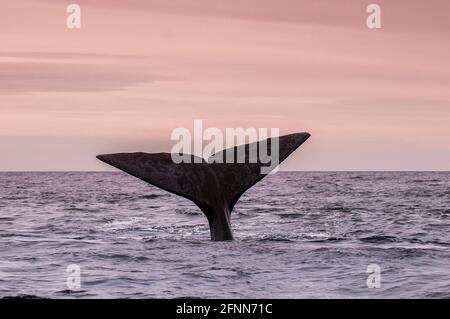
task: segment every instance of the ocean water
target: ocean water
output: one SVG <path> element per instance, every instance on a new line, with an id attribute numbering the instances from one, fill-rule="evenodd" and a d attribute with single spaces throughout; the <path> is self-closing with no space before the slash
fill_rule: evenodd
<path id="1" fill-rule="evenodd" d="M 320 172 L 279 173 L 269 176 L 248 191 L 238 203 L 232 215 L 235 242 L 210 242 L 206 218 L 191 202 L 158 189 L 123 173 L 0 173 L 0 297 L 33 296 L 55 298 L 176 298 L 180 297 L 223 298 L 450 298 L 450 173 L 442 172 Z M 376 263 L 380 268 L 380 288 L 367 288 L 367 266 Z M 80 286 L 77 291 L 68 289 L 68 265 L 77 265 L 81 271 Z"/>

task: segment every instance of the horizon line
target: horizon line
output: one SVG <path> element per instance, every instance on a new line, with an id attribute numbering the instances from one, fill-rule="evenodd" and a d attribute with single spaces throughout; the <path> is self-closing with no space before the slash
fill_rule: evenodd
<path id="1" fill-rule="evenodd" d="M 281 170 L 283 171 L 278 171 L 272 174 L 266 174 L 271 175 L 278 173 L 285 173 L 300 172 L 309 173 L 307 172 L 316 173 L 325 173 L 348 172 L 362 173 L 381 172 L 394 172 L 415 173 L 450 173 L 450 170 Z M 18 170 L 4 171 L 0 170 L 0 174 L 3 173 L 124 173 L 119 170 L 53 170 L 55 171 L 47 170 L 24 170 L 22 171 Z"/>

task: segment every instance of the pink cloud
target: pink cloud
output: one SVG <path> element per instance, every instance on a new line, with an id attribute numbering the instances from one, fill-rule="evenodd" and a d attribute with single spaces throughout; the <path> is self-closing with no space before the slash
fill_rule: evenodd
<path id="1" fill-rule="evenodd" d="M 27 58 L 19 62 L 0 62 L 0 93 L 14 93 L 41 92 L 76 91 L 80 92 L 99 91 L 113 91 L 140 84 L 158 81 L 168 81 L 177 80 L 176 78 L 152 73 L 150 68 L 140 64 L 126 63 L 130 58 L 133 62 L 133 57 L 107 54 L 56 53 L 38 52 L 22 52 L 18 53 L 10 52 L 0 52 L 0 57 L 19 58 Z M 112 62 L 105 63 L 105 59 L 112 59 Z"/>

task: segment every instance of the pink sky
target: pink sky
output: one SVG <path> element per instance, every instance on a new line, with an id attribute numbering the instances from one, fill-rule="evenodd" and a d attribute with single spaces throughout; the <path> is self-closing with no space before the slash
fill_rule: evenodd
<path id="1" fill-rule="evenodd" d="M 57 0 L 2 0 L 0 26 L 0 170 L 98 170 L 110 169 L 95 159 L 96 154 L 126 151 L 169 151 L 174 142 L 170 141 L 170 134 L 175 127 L 193 128 L 193 119 L 202 119 L 207 127 L 278 127 L 284 133 L 307 131 L 313 136 L 282 168 L 298 170 L 450 170 L 450 11 L 450 2 L 446 0 L 345 1 L 265 0 L 127 0 L 72 1 L 82 8 L 82 28 L 74 31 L 66 28 L 66 6 L 71 3 Z M 371 3 L 380 4 L 382 11 L 382 30 L 369 30 L 366 26 L 366 6 Z"/>

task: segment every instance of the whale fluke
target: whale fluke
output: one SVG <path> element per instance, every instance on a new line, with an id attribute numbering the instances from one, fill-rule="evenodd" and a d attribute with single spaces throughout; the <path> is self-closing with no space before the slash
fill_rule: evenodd
<path id="1" fill-rule="evenodd" d="M 191 161 L 179 163 L 174 162 L 170 153 L 124 153 L 97 155 L 98 159 L 144 181 L 167 191 L 188 199 L 195 203 L 207 217 L 209 223 L 212 241 L 233 240 L 230 220 L 232 210 L 242 194 L 267 175 L 260 170 L 265 167 L 270 171 L 274 168 L 261 159 L 259 153 L 254 151 L 263 146 L 267 147 L 267 154 L 272 154 L 274 138 L 270 138 L 266 140 L 238 146 L 231 149 L 224 150 L 212 155 L 207 161 L 189 154 Z M 310 137 L 310 133 L 295 133 L 277 138 L 279 147 L 279 156 L 278 163 L 282 162 L 304 142 Z M 245 154 L 245 161 L 237 162 L 237 154 Z M 230 164 L 226 154 L 234 154 L 234 161 Z"/>

